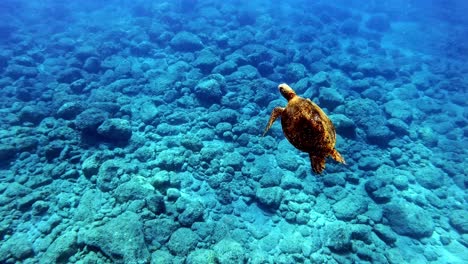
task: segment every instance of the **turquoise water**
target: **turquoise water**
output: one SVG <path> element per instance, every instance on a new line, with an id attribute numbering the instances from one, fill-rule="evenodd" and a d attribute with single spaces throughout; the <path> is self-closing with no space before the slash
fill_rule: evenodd
<path id="1" fill-rule="evenodd" d="M 2 0 L 0 7 L 0 259 L 0 263 L 468 263 L 468 225 L 467 196 L 468 40 L 468 4 L 463 1 L 333 1 L 207 1 L 186 0 L 164 1 L 36 1 Z M 279 83 L 287 83 L 300 95 L 318 104 L 333 122 L 337 132 L 336 147 L 346 161 L 345 165 L 328 158 L 322 175 L 312 172 L 309 155 L 294 148 L 285 138 L 279 120 L 261 137 L 273 109 L 288 104 L 278 91 Z"/>

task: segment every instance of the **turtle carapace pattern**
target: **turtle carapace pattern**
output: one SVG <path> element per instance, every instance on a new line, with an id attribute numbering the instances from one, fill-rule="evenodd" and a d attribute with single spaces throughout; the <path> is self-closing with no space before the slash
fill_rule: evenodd
<path id="1" fill-rule="evenodd" d="M 346 164 L 339 152 L 335 149 L 336 137 L 336 133 L 334 125 L 328 117 L 319 106 L 308 99 L 297 96 L 293 89 L 285 83 L 278 85 L 279 92 L 288 100 L 286 107 L 277 107 L 273 109 L 268 123 L 263 134 L 264 136 L 278 117 L 281 117 L 281 122 L 284 135 L 293 146 L 298 149 L 309 154 L 312 170 L 316 173 L 320 174 L 325 168 L 325 160 L 329 155 L 338 162 Z"/>

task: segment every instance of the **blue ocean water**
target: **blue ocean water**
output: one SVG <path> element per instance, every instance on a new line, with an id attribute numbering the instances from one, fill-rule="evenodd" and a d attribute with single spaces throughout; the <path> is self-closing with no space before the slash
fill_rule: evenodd
<path id="1" fill-rule="evenodd" d="M 0 221 L 0 263 L 468 263 L 467 148 L 468 120 L 468 2 L 460 0 L 317 1 L 299 0 L 276 1 L 256 0 L 199 0 L 145 1 L 141 0 L 63 1 L 2 0 L 0 4 Z M 347 164 L 337 163 L 329 156 L 322 174 L 313 173 L 308 153 L 299 151 L 287 141 L 279 120 L 262 136 L 273 108 L 288 105 L 277 88 L 280 83 L 288 83 L 298 95 L 310 99 L 321 107 L 336 127 L 336 146 Z"/>

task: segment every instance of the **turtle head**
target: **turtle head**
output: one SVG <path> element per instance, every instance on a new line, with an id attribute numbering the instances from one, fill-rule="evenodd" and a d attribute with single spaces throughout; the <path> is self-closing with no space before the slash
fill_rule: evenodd
<path id="1" fill-rule="evenodd" d="M 288 85 L 284 83 L 283 83 L 279 85 L 278 88 L 283 97 L 287 99 L 289 101 L 296 96 L 296 94 L 292 88 Z"/>

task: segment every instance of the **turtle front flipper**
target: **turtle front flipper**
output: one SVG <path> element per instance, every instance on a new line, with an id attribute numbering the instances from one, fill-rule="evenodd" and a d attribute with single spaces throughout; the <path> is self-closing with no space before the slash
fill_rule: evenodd
<path id="1" fill-rule="evenodd" d="M 262 136 L 264 136 L 271 127 L 275 121 L 283 112 L 285 108 L 279 107 L 275 107 L 272 112 L 268 123 L 266 127 Z"/>
<path id="2" fill-rule="evenodd" d="M 314 172 L 320 175 L 325 168 L 325 157 L 317 156 L 315 156 L 310 153 L 309 152 L 310 163 L 311 161 L 311 166 Z"/>

